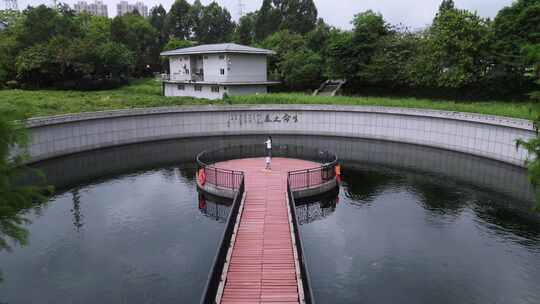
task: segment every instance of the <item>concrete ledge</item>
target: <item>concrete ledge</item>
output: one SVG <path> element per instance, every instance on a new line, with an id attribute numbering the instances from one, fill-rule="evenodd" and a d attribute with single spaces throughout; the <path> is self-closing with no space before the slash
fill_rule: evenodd
<path id="1" fill-rule="evenodd" d="M 418 109 L 362 106 L 284 105 L 211 106 L 193 106 L 120 110 L 36 118 L 28 120 L 27 124 L 31 134 L 29 151 L 32 162 L 100 148 L 168 139 L 219 136 L 266 134 L 335 136 L 400 142 L 421 145 L 465 153 L 492 159 L 523 167 L 528 153 L 522 148 L 516 149 L 515 143 L 517 139 L 530 139 L 536 135 L 531 121 L 526 120 L 466 113 Z"/>
<path id="2" fill-rule="evenodd" d="M 332 180 L 318 186 L 307 188 L 297 190 L 293 191 L 293 195 L 295 199 L 300 199 L 312 197 L 324 194 L 333 190 L 338 186 L 336 179 Z"/>
<path id="3" fill-rule="evenodd" d="M 201 185 L 198 180 L 198 177 L 197 180 L 197 188 L 205 192 L 218 197 L 230 199 L 233 200 L 236 194 L 236 191 L 235 191 L 228 189 L 219 188 L 207 183 L 205 185 Z"/>

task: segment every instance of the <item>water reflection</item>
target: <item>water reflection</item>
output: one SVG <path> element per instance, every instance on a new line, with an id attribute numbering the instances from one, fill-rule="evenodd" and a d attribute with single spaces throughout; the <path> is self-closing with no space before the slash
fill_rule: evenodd
<path id="1" fill-rule="evenodd" d="M 73 215 L 73 224 L 75 228 L 75 229 L 78 233 L 83 226 L 83 217 L 84 217 L 82 213 L 79 189 L 78 188 L 74 188 L 71 192 L 73 205 L 72 209 L 70 210 Z"/>
<path id="2" fill-rule="evenodd" d="M 360 298 L 367 303 L 437 303 L 540 303 L 540 292 L 535 284 L 540 280 L 540 216 L 521 206 L 528 206 L 530 202 L 524 202 L 510 196 L 483 190 L 475 186 L 435 174 L 395 169 L 364 163 L 353 168 L 345 166 L 339 205 L 328 217 L 319 217 L 308 225 L 301 225 L 302 238 L 315 297 L 320 303 L 358 303 Z"/>
<path id="3" fill-rule="evenodd" d="M 348 198 L 351 198 L 351 203 L 360 206 L 369 206 L 377 196 L 378 194 L 399 184 L 401 181 L 395 173 L 390 172 L 385 168 L 375 168 L 360 170 L 348 170 L 345 167 L 343 174 L 342 186 L 345 194 Z"/>
<path id="4" fill-rule="evenodd" d="M 232 200 L 223 198 L 216 197 L 206 193 L 199 192 L 198 207 L 200 212 L 206 216 L 216 221 L 224 223 L 227 221 L 230 211 L 232 203 Z"/>
<path id="5" fill-rule="evenodd" d="M 330 216 L 334 213 L 339 203 L 339 189 L 335 189 L 337 190 L 321 196 L 296 201 L 296 215 L 298 219 L 298 223 L 301 225 L 307 224 Z"/>
<path id="6" fill-rule="evenodd" d="M 509 302 L 540 303 L 536 282 L 540 282 L 540 219 L 530 211 L 534 197 L 524 169 L 463 154 L 410 145 L 345 138 L 290 136 L 275 136 L 276 145 L 287 144 L 331 150 L 337 153 L 343 166 L 342 190 L 339 196 L 297 205 L 308 263 L 318 302 L 357 303 L 359 299 L 375 303 L 433 303 L 483 303 Z M 41 302 L 106 303 L 174 303 L 181 299 L 191 303 L 197 301 L 230 208 L 226 202 L 207 197 L 201 198 L 195 189 L 193 158 L 202 150 L 262 142 L 259 136 L 178 140 L 126 146 L 72 155 L 38 164 L 59 191 L 45 208 L 35 205 L 9 209 L 0 206 L 0 266 L 4 271 L 4 283 L 0 284 L 0 302 L 27 303 Z"/>

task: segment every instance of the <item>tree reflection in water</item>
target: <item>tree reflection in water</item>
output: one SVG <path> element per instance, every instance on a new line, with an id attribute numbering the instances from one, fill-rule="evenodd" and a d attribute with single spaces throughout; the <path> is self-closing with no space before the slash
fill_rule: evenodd
<path id="1" fill-rule="evenodd" d="M 45 180 L 42 174 L 37 171 L 28 169 L 24 164 L 27 157 L 25 150 L 27 140 L 25 127 L 16 121 L 25 118 L 15 112 L 8 109 L 2 108 L 0 111 L 0 251 L 6 250 L 10 251 L 13 246 L 23 246 L 27 244 L 29 232 L 25 227 L 30 221 L 26 217 L 31 211 L 39 213 L 41 206 L 47 199 L 47 194 L 51 191 L 50 187 L 45 186 Z M 16 155 L 11 155 L 13 149 L 20 152 Z M 0 282 L 2 277 L 0 272 Z"/>
<path id="2" fill-rule="evenodd" d="M 402 184 L 402 177 L 399 175 L 383 168 L 363 168 L 359 170 L 344 170 L 343 177 L 342 187 L 344 191 L 344 195 L 350 199 L 351 204 L 361 206 L 365 205 L 369 206 L 373 201 L 381 192 L 398 186 Z"/>
<path id="3" fill-rule="evenodd" d="M 73 216 L 73 225 L 78 233 L 83 226 L 84 225 L 83 220 L 84 217 L 81 211 L 81 196 L 79 192 L 79 188 L 75 188 L 71 191 L 72 195 L 73 207 L 70 211 L 72 212 Z"/>

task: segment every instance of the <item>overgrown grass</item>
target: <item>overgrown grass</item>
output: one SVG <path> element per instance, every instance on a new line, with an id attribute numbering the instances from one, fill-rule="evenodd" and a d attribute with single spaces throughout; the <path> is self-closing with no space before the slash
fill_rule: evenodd
<path id="1" fill-rule="evenodd" d="M 201 99 L 178 97 L 161 97 L 161 84 L 153 79 L 133 80 L 131 84 L 117 89 L 87 92 L 50 90 L 0 90 L 0 105 L 26 109 L 28 115 L 33 117 L 71 113 L 117 109 L 187 105 L 202 105 L 213 104 L 222 105 L 228 102 L 234 104 L 330 104 L 353 105 L 368 105 L 446 110 L 451 111 L 469 112 L 529 119 L 533 119 L 536 113 L 529 110 L 534 107 L 532 102 L 513 103 L 509 102 L 470 102 L 436 101 L 426 99 L 404 98 L 358 97 L 329 97 L 319 96 L 315 97 L 296 93 L 288 93 L 240 96 L 231 97 L 226 101 L 212 101 Z"/>
<path id="2" fill-rule="evenodd" d="M 533 119 L 535 115 L 532 102 L 511 102 L 489 101 L 468 102 L 444 101 L 436 101 L 427 99 L 405 98 L 365 97 L 355 97 L 339 96 L 333 97 L 319 96 L 315 96 L 293 93 L 274 94 L 243 96 L 236 96 L 232 98 L 233 103 L 238 104 L 329 104 L 352 105 L 375 106 L 398 107 L 431 109 L 453 111 L 477 113 L 527 119 Z"/>

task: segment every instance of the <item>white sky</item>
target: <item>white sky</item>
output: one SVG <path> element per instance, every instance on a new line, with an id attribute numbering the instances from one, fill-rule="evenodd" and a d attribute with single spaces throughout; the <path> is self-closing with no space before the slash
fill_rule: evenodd
<path id="1" fill-rule="evenodd" d="M 328 23 L 335 26 L 346 29 L 352 28 L 350 22 L 355 14 L 368 9 L 381 13 L 387 21 L 393 24 L 402 24 L 412 28 L 418 28 L 423 27 L 431 22 L 441 1 L 442 0 L 315 0 L 320 16 Z M 493 18 L 500 9 L 511 4 L 513 0 L 455 0 L 456 5 L 460 8 L 476 11 L 481 16 Z M 228 8 L 234 18 L 237 19 L 239 10 L 239 0 L 215 0 L 222 6 Z M 257 10 L 260 6 L 263 0 L 242 0 L 246 12 Z M 31 5 L 48 4 L 52 3 L 52 0 L 19 0 L 19 9 Z M 143 0 L 149 8 L 160 3 L 168 10 L 175 0 Z M 109 16 L 116 16 L 116 4 L 121 0 L 103 0 L 108 6 Z M 58 0 L 58 2 L 65 2 L 72 6 L 78 0 Z M 204 4 L 212 3 L 212 0 L 200 0 Z M 127 0 L 130 2 L 135 2 L 135 0 Z M 87 0 L 87 2 L 93 2 L 93 0 Z M 191 4 L 194 0 L 188 0 Z"/>

